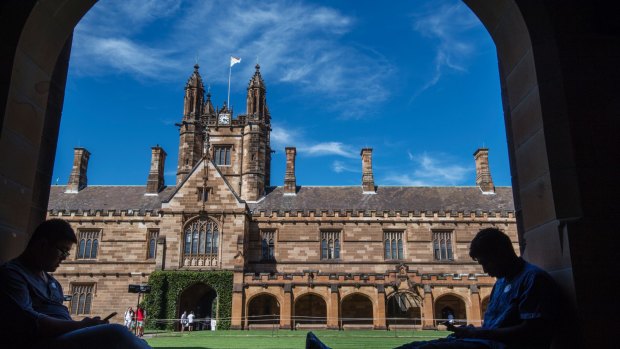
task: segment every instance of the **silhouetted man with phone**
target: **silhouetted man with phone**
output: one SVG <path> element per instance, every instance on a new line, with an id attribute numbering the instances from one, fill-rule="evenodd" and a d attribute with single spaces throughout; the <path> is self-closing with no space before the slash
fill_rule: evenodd
<path id="1" fill-rule="evenodd" d="M 414 342 L 398 347 L 397 349 L 508 349 L 526 348 L 531 349 L 548 348 L 555 331 L 554 325 L 558 319 L 558 305 L 557 300 L 561 296 L 557 287 L 548 273 L 518 257 L 515 252 L 509 237 L 496 228 L 489 228 L 480 231 L 471 242 L 469 256 L 477 261 L 487 274 L 497 278 L 491 294 L 490 301 L 484 317 L 483 327 L 464 326 L 456 327 L 452 324 L 446 323 L 447 328 L 454 333 L 446 338 L 430 341 Z M 330 349 L 311 333 L 307 334 L 306 349 Z"/>
<path id="2" fill-rule="evenodd" d="M 18 257 L 0 267 L 0 306 L 3 312 L 0 318 L 0 331 L 2 331 L 3 347 L 26 349 L 31 348 L 70 349 L 87 348 L 91 349 L 104 348 L 122 348 L 133 349 L 150 348 L 146 342 L 133 336 L 121 325 L 108 323 L 107 319 L 85 317 L 81 322 L 72 320 L 67 307 L 63 305 L 64 297 L 61 285 L 48 273 L 56 270 L 62 261 L 66 259 L 71 248 L 77 241 L 74 230 L 65 220 L 53 219 L 44 222 L 36 228 L 24 252 Z"/>

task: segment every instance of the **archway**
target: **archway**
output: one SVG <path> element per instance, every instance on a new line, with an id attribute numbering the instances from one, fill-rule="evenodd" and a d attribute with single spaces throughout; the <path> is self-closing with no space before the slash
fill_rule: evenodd
<path id="1" fill-rule="evenodd" d="M 179 318 L 184 311 L 187 311 L 188 315 L 192 310 L 196 317 L 194 328 L 197 330 L 210 329 L 210 319 L 215 317 L 214 309 L 216 308 L 217 302 L 216 303 L 217 294 L 215 290 L 209 286 L 203 283 L 196 283 L 183 290 L 179 296 L 178 301 L 178 306 L 177 311 Z"/>
<path id="2" fill-rule="evenodd" d="M 345 297 L 341 303 L 341 312 L 342 316 L 341 321 L 342 325 L 354 324 L 373 325 L 373 304 L 369 297 L 359 293 L 355 293 Z"/>
<path id="3" fill-rule="evenodd" d="M 421 325 L 421 312 L 419 296 L 411 292 L 403 291 L 391 293 L 386 302 L 387 325 Z"/>
<path id="4" fill-rule="evenodd" d="M 319 295 L 312 293 L 308 293 L 295 300 L 293 324 L 294 328 L 298 324 L 327 324 L 327 306 L 325 300 Z"/>
<path id="5" fill-rule="evenodd" d="M 455 295 L 449 294 L 448 295 L 444 295 L 438 298 L 435 302 L 434 310 L 435 326 L 449 319 L 449 314 L 453 315 L 455 324 L 467 324 L 467 315 L 465 302 L 459 297 Z"/>
<path id="6" fill-rule="evenodd" d="M 254 297 L 249 301 L 248 308 L 248 325 L 257 324 L 280 324 L 280 305 L 276 297 L 270 294 L 263 293 Z"/>
<path id="7" fill-rule="evenodd" d="M 515 194 L 522 249 L 527 258 L 547 269 L 573 298 L 581 316 L 580 324 L 590 343 L 616 343 L 612 332 L 601 336 L 599 323 L 590 319 L 605 318 L 608 309 L 600 305 L 601 300 L 614 298 L 614 279 L 606 276 L 614 269 L 617 235 L 597 233 L 614 225 L 615 173 L 611 170 L 619 151 L 614 142 L 617 126 L 617 63 L 609 53 L 616 51 L 615 18 L 610 6 L 601 2 L 572 1 L 567 3 L 548 0 L 532 1 L 499 0 L 495 1 L 464 0 L 488 29 L 497 45 Z M 0 132 L 0 163 L 5 165 L 0 183 L 1 204 L 7 208 L 1 218 L 0 257 L 4 262 L 20 254 L 36 224 L 44 220 L 62 105 L 71 34 L 76 24 L 96 0 L 45 1 L 41 0 L 2 1 L 0 27 L 5 35 L 6 60 L 0 62 L 0 75 L 5 76 L 0 91 Z M 594 124 L 591 115 L 599 116 Z M 13 161 L 18 153 L 20 161 Z"/>

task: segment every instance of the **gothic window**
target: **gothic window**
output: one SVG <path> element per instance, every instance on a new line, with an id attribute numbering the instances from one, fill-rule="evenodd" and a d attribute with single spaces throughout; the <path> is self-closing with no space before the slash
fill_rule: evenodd
<path id="1" fill-rule="evenodd" d="M 403 259 L 403 232 L 397 232 L 392 231 L 388 232 L 384 232 L 384 258 L 387 260 L 399 260 Z"/>
<path id="2" fill-rule="evenodd" d="M 271 230 L 269 231 L 261 231 L 261 261 L 275 261 L 275 231 Z"/>
<path id="3" fill-rule="evenodd" d="M 213 255 L 217 255 L 219 243 L 219 231 L 216 223 L 207 219 L 197 219 L 189 224 L 184 231 L 184 252 L 185 256 Z"/>
<path id="4" fill-rule="evenodd" d="M 340 259 L 340 231 L 321 231 L 321 259 Z"/>
<path id="5" fill-rule="evenodd" d="M 438 232 L 433 232 L 433 252 L 435 260 L 453 260 L 452 243 L 452 232 L 446 231 L 442 231 Z"/>
<path id="6" fill-rule="evenodd" d="M 157 239 L 159 234 L 159 230 L 157 229 L 151 229 L 148 231 L 147 244 L 147 259 L 155 259 L 156 255 L 157 247 Z"/>
<path id="7" fill-rule="evenodd" d="M 91 309 L 92 301 L 93 296 L 94 284 L 71 284 L 71 293 L 72 295 L 70 308 L 71 314 L 76 315 L 86 315 L 91 313 Z"/>
<path id="8" fill-rule="evenodd" d="M 83 230 L 85 231 L 79 231 L 78 251 L 77 258 L 80 259 L 95 259 L 97 258 L 100 230 Z"/>
<path id="9" fill-rule="evenodd" d="M 230 166 L 231 164 L 231 155 L 232 147 L 230 146 L 215 146 L 214 149 L 214 157 L 215 163 L 216 165 L 225 166 Z"/>

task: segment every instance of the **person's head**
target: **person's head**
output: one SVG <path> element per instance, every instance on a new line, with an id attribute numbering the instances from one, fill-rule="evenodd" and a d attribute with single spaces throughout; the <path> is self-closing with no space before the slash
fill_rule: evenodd
<path id="1" fill-rule="evenodd" d="M 518 259 L 513 247 L 512 242 L 509 237 L 498 229 L 494 228 L 487 228 L 478 232 L 470 244 L 470 257 L 478 262 L 483 268 L 485 272 L 494 277 L 504 277 L 511 270 L 514 264 Z"/>
<path id="2" fill-rule="evenodd" d="M 25 251 L 34 267 L 39 268 L 44 271 L 51 272 L 55 271 L 62 261 L 67 258 L 72 247 L 77 241 L 75 233 L 73 229 L 68 222 L 60 219 L 52 219 L 43 222 L 36 228 L 31 237 Z"/>

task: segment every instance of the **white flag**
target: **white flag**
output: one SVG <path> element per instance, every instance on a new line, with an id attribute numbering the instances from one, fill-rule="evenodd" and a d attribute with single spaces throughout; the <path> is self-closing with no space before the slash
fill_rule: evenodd
<path id="1" fill-rule="evenodd" d="M 236 64 L 241 62 L 241 58 L 236 57 L 232 56 L 230 58 L 230 67 L 234 66 Z"/>

